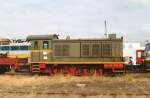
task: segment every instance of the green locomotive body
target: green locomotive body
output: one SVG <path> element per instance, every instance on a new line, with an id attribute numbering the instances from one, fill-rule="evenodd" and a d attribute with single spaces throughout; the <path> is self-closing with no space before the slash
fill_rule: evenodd
<path id="1" fill-rule="evenodd" d="M 64 73 L 68 73 L 74 75 L 81 74 L 79 75 L 95 74 L 100 75 L 104 73 L 121 71 L 124 69 L 123 54 L 123 38 L 118 38 L 114 37 L 98 39 L 59 39 L 57 35 L 53 34 L 55 35 L 32 35 L 27 37 L 27 40 L 31 42 L 31 71 L 34 73 L 45 73 L 49 74 Z"/>

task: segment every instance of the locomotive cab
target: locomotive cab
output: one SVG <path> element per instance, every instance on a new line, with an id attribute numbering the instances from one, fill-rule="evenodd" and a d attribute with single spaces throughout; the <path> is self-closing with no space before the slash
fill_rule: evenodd
<path id="1" fill-rule="evenodd" d="M 144 69 L 149 70 L 150 68 L 150 43 L 148 43 L 147 45 L 146 43 L 145 49 L 143 54 L 144 64 Z"/>

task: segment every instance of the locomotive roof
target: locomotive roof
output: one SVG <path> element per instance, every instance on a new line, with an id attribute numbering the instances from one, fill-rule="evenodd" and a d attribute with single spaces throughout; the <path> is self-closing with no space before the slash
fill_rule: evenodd
<path id="1" fill-rule="evenodd" d="M 103 41 L 116 40 L 124 40 L 121 38 L 117 38 L 113 39 L 109 38 L 95 38 L 89 39 L 91 38 L 88 38 L 84 39 L 57 39 L 53 41 L 100 41 L 98 40 Z"/>
<path id="2" fill-rule="evenodd" d="M 52 35 L 29 35 L 27 38 L 28 42 L 30 40 L 48 40 L 55 39 L 59 39 L 58 36 L 59 35 L 54 34 Z"/>

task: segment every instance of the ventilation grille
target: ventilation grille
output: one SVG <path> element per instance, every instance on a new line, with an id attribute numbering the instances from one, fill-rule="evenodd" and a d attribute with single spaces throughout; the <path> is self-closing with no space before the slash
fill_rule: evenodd
<path id="1" fill-rule="evenodd" d="M 103 49 L 102 53 L 104 57 L 108 57 L 112 56 L 111 44 L 103 44 L 102 47 L 102 51 Z"/>
<path id="2" fill-rule="evenodd" d="M 92 56 L 100 56 L 100 48 L 99 44 L 96 44 L 92 45 Z"/>
<path id="3" fill-rule="evenodd" d="M 69 45 L 55 45 L 55 56 L 69 56 Z"/>
<path id="4" fill-rule="evenodd" d="M 88 49 L 90 49 L 89 45 L 85 44 L 87 45 L 82 45 L 82 56 L 89 56 L 90 54 L 90 50 Z"/>

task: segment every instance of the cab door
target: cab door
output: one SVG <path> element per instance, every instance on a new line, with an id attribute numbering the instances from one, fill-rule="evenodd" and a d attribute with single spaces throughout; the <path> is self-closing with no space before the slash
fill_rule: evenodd
<path id="1" fill-rule="evenodd" d="M 40 50 L 39 52 L 40 48 L 39 45 L 39 41 L 37 40 L 33 40 L 35 41 L 31 41 L 31 62 L 39 62 L 40 60 Z"/>
<path id="2" fill-rule="evenodd" d="M 40 61 L 43 62 L 47 62 L 52 60 L 52 47 L 51 40 L 43 40 L 39 43 L 41 43 L 40 50 Z"/>

